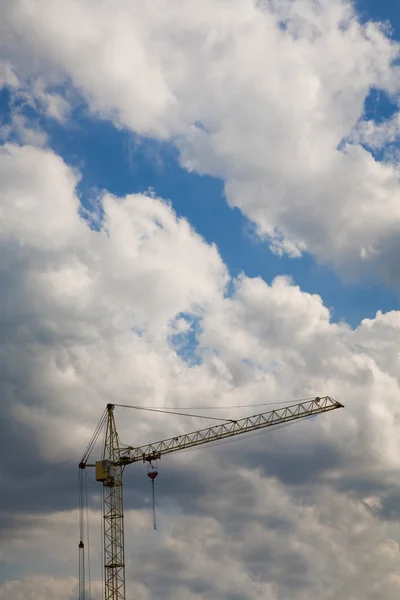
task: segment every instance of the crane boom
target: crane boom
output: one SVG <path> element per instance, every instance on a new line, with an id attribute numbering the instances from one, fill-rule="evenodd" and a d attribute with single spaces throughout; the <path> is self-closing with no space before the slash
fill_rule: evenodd
<path id="1" fill-rule="evenodd" d="M 88 467 L 96 467 L 96 480 L 102 483 L 103 487 L 104 593 L 104 600 L 125 600 L 125 561 L 123 493 L 123 473 L 126 466 L 139 461 L 150 463 L 167 454 L 266 428 L 313 416 L 344 407 L 341 403 L 328 396 L 316 398 L 281 408 L 237 420 L 229 420 L 221 424 L 138 447 L 121 446 L 114 418 L 114 404 L 108 404 L 106 411 L 100 423 L 106 425 L 105 439 L 102 459 L 94 464 L 88 464 L 86 452 L 79 466 L 82 470 Z M 79 585 L 83 592 L 79 600 L 84 600 L 84 584 Z M 95 433 L 96 438 L 100 431 L 99 426 Z M 83 551 L 83 544 L 81 540 L 79 548 Z"/>
<path id="2" fill-rule="evenodd" d="M 300 403 L 237 420 L 230 420 L 221 424 L 179 436 L 170 438 L 154 443 L 134 448 L 130 447 L 122 451 L 121 463 L 128 464 L 140 461 L 150 462 L 159 458 L 164 455 L 203 444 L 209 443 L 240 434 L 248 433 L 260 429 L 277 425 L 299 419 L 312 416 L 342 407 L 340 403 L 328 396 L 327 396 L 322 398 L 317 398 Z"/>

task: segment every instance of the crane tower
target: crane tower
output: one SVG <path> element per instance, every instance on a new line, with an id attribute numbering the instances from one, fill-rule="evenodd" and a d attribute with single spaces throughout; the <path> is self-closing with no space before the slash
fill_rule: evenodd
<path id="1" fill-rule="evenodd" d="M 85 453 L 79 465 L 80 470 L 89 467 L 95 468 L 96 480 L 102 484 L 102 497 L 104 528 L 104 600 L 125 600 L 125 557 L 124 534 L 123 475 L 126 466 L 138 462 L 146 463 L 150 466 L 164 455 L 262 429 L 302 419 L 344 407 L 341 403 L 328 396 L 311 399 L 278 409 L 236 420 L 230 420 L 214 426 L 139 447 L 125 446 L 120 443 L 114 416 L 115 404 L 108 404 Z M 105 434 L 102 458 L 94 463 L 87 462 L 99 434 L 105 427 Z M 85 592 L 84 569 L 80 570 L 80 600 L 85 600 Z M 84 561 L 84 545 L 82 539 L 79 544 L 80 564 Z M 153 482 L 156 474 L 154 470 L 148 473 Z"/>

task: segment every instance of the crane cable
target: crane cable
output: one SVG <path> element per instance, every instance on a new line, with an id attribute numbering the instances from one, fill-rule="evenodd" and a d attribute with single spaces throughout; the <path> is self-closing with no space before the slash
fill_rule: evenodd
<path id="1" fill-rule="evenodd" d="M 152 499 L 153 517 L 153 529 L 156 530 L 156 517 L 155 498 L 155 483 L 153 478 L 152 481 Z"/>
<path id="2" fill-rule="evenodd" d="M 229 419 L 218 417 L 214 417 L 206 415 L 190 414 L 182 412 L 160 408 L 153 408 L 133 405 L 129 405 L 115 404 L 115 406 L 126 408 L 130 408 L 138 410 L 161 413 L 172 414 L 182 416 L 192 417 L 220 421 L 227 421 L 231 420 Z"/>
<path id="3" fill-rule="evenodd" d="M 138 405 L 114 404 L 114 406 L 139 410 L 169 414 L 215 420 L 231 420 L 223 418 L 213 417 L 206 415 L 189 414 L 179 411 L 190 410 L 220 410 L 257 407 L 283 405 L 287 405 L 287 401 L 278 401 L 276 402 L 272 402 L 252 404 L 219 406 L 209 406 L 203 407 L 199 406 L 195 407 L 173 407 L 157 406 L 149 407 Z M 314 397 L 310 397 L 294 401 L 298 403 L 309 401 L 314 399 Z"/>
<path id="4" fill-rule="evenodd" d="M 89 516 L 87 471 L 83 469 L 79 469 L 79 521 L 80 539 L 78 547 L 79 563 L 79 600 L 91 600 L 92 595 L 91 590 L 91 576 L 90 553 L 90 535 Z"/>
<path id="5" fill-rule="evenodd" d="M 106 422 L 107 416 L 107 410 L 105 409 L 103 413 L 88 445 L 83 456 L 82 455 L 81 463 L 86 463 L 91 453 L 99 435 Z"/>
<path id="6" fill-rule="evenodd" d="M 85 600 L 86 585 L 85 566 L 85 556 L 84 539 L 85 535 L 84 518 L 84 495 L 83 474 L 83 470 L 79 469 L 79 525 L 80 539 L 78 547 L 79 575 L 79 600 Z"/>
<path id="7" fill-rule="evenodd" d="M 90 555 L 90 538 L 89 517 L 88 496 L 87 473 L 86 469 L 84 468 L 101 432 L 105 427 L 107 416 L 107 410 L 104 411 L 81 460 L 79 472 L 79 520 L 80 540 L 78 546 L 79 576 L 79 600 L 86 600 L 86 591 L 88 592 L 87 600 L 91 600 L 91 578 Z M 87 542 L 87 547 L 85 550 L 85 537 Z M 88 589 L 86 590 L 86 579 L 88 584 Z M 86 574 L 86 562 L 88 568 Z"/>
<path id="8" fill-rule="evenodd" d="M 85 489 L 85 499 L 86 521 L 86 528 L 87 550 L 87 564 L 88 570 L 87 568 L 88 580 L 88 600 L 91 600 L 92 595 L 91 592 L 91 574 L 90 551 L 90 537 L 89 516 L 89 512 L 88 489 L 88 481 L 87 472 L 85 469 L 84 473 Z"/>

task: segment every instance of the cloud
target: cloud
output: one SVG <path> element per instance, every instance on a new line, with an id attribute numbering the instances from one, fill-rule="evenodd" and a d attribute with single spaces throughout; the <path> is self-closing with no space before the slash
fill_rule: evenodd
<path id="1" fill-rule="evenodd" d="M 334 494 L 329 489 L 319 490 L 317 495 L 301 501 L 295 499 L 279 481 L 265 478 L 254 470 L 237 469 L 233 464 L 219 486 L 206 486 L 199 499 L 203 507 L 203 514 L 179 515 L 159 514 L 161 529 L 152 533 L 149 515 L 140 511 L 126 510 L 126 535 L 128 586 L 128 597 L 133 595 L 140 600 L 157 597 L 162 591 L 166 598 L 224 598 L 251 599 L 263 594 L 274 600 L 290 596 L 304 600 L 311 594 L 329 600 L 339 593 L 351 597 L 372 599 L 379 588 L 385 600 L 395 598 L 399 584 L 397 574 L 399 551 L 396 543 L 387 539 L 387 530 L 366 508 L 353 499 Z M 73 545 L 72 527 L 77 518 L 76 512 L 47 516 L 36 521 L 21 545 L 11 541 L 7 558 L 23 561 L 34 552 L 36 557 L 45 556 L 49 544 L 54 548 L 62 561 L 62 569 L 57 578 L 32 576 L 5 583 L 0 589 L 7 600 L 13 590 L 28 594 L 35 590 L 39 598 L 47 600 L 46 591 L 50 589 L 75 600 L 76 580 L 63 574 L 71 565 L 69 546 Z M 100 598 L 101 583 L 96 579 L 100 570 L 100 538 L 92 538 L 92 582 L 93 598 Z M 210 464 L 211 476 L 221 474 L 219 468 Z M 239 502 L 230 501 L 232 493 Z"/>
<path id="2" fill-rule="evenodd" d="M 133 368 L 140 373 L 143 360 L 161 373 L 154 383 L 146 383 L 146 377 L 138 377 L 137 386 L 148 389 L 158 384 L 162 395 L 163 359 L 148 346 L 149 338 L 162 345 L 171 320 L 177 313 L 196 311 L 199 304 L 203 310 L 212 302 L 214 295 L 223 292 L 228 276 L 215 247 L 205 245 L 184 220 L 177 219 L 168 205 L 152 197 L 130 196 L 122 201 L 106 194 L 103 201 L 105 214 L 102 231 L 91 230 L 79 213 L 80 205 L 74 190 L 78 178 L 54 153 L 35 148 L 6 145 L 1 153 L 1 213 L 2 273 L 9 292 L 4 299 L 3 326 L 8 342 L 16 342 L 13 355 L 5 353 L 5 370 L 10 381 L 9 398 L 13 396 L 12 385 L 20 386 L 14 378 L 23 344 L 32 342 L 31 356 L 25 355 L 28 362 L 23 367 L 35 390 L 35 400 L 42 406 L 43 385 L 48 388 L 51 397 L 62 386 L 68 396 L 87 377 L 105 390 L 118 373 L 130 372 Z M 27 406 L 19 411 L 19 419 L 27 424 L 46 419 L 49 427 L 42 444 L 52 452 L 50 443 L 58 438 L 59 411 L 42 415 L 31 398 Z M 126 402 L 135 393 L 129 382 L 124 392 Z M 106 369 L 102 371 L 100 356 L 106 359 Z M 127 342 L 131 350 L 125 355 L 123 347 Z M 121 394 L 126 383 L 124 375 L 121 379 Z M 110 370 L 109 360 L 115 363 L 115 370 Z M 144 327 L 147 332 L 144 338 L 140 332 Z M 36 343 L 42 349 L 35 353 Z M 70 448 L 74 447 L 73 440 L 69 440 Z M 91 347 L 95 355 L 86 352 Z M 76 398 L 77 408 L 82 398 Z"/>
<path id="3" fill-rule="evenodd" d="M 101 210 L 97 228 L 83 209 L 76 191 L 79 175 L 51 150 L 7 144 L 0 154 L 0 284 L 5 293 L 0 296 L 0 355 L 3 414 L 0 437 L 3 455 L 8 457 L 2 467 L 4 530 L 0 551 L 7 578 L 0 586 L 0 598 L 30 597 L 35 591 L 44 600 L 51 594 L 74 600 L 77 533 L 75 541 L 77 464 L 106 403 L 193 407 L 220 406 L 212 415 L 235 418 L 259 409 L 227 409 L 230 405 L 281 402 L 327 393 L 345 403 L 346 409 L 245 440 L 162 459 L 156 484 L 160 529 L 153 537 L 150 520 L 150 491 L 143 467 L 126 471 L 127 570 L 131 591 L 141 600 L 149 600 L 162 590 L 166 598 L 252 599 L 257 597 L 330 600 L 340 595 L 370 600 L 378 593 L 385 600 L 398 598 L 399 530 L 393 522 L 393 501 L 398 493 L 399 437 L 394 415 L 400 411 L 398 367 L 398 312 L 377 315 L 354 328 L 333 322 L 320 297 L 302 292 L 289 277 L 280 277 L 269 283 L 243 275 L 232 282 L 216 248 L 206 242 L 160 198 L 134 194 L 119 199 L 105 192 L 98 199 Z M 206 421 L 120 409 L 115 411 L 122 442 L 137 445 L 208 425 Z M 185 361 L 170 341 L 178 326 L 179 336 L 194 335 L 197 362 Z M 99 493 L 89 472 L 92 523 L 98 519 Z M 93 538 L 94 564 L 100 565 L 98 533 Z M 182 325 L 181 319 L 197 322 L 195 330 Z"/>
<path id="4" fill-rule="evenodd" d="M 206 4 L 171 2 L 119 2 L 118 11 L 110 0 L 94 6 L 92 2 L 71 0 L 60 5 L 49 0 L 4 3 L 4 53 L 22 73 L 37 73 L 47 83 L 70 81 L 86 98 L 93 113 L 141 135 L 174 141 L 180 150 L 182 166 L 224 179 L 227 200 L 255 223 L 259 235 L 270 239 L 273 251 L 295 257 L 307 250 L 319 260 L 333 263 L 344 277 L 376 276 L 397 287 L 396 261 L 400 218 L 395 200 L 398 193 L 398 158 L 391 156 L 387 164 L 378 161 L 359 144 L 371 128 L 373 145 L 387 145 L 395 136 L 397 114 L 391 122 L 376 126 L 363 121 L 363 105 L 371 88 L 381 89 L 396 101 L 398 90 L 398 45 L 391 39 L 388 27 L 375 23 L 360 24 L 352 5 L 342 0 L 314 2 L 310 0 L 275 2 L 209 0 Z M 60 97 L 48 102 L 48 114 L 59 114 Z"/>
<path id="5" fill-rule="evenodd" d="M 61 124 L 66 125 L 67 118 L 71 111 L 71 106 L 67 98 L 54 91 L 49 90 L 44 79 L 39 76 L 27 79 L 19 78 L 9 61 L 0 61 L 0 90 L 4 89 L 9 91 L 8 106 L 9 116 L 6 109 L 3 114 L 8 116 L 7 123 L 2 125 L 7 117 L 3 116 L 0 123 L 0 137 L 3 143 L 7 141 L 17 141 L 22 144 L 44 147 L 48 144 L 48 134 L 41 128 L 40 118 L 45 118 L 57 121 Z M 64 89 L 64 94 L 68 95 L 68 89 Z"/>
<path id="6" fill-rule="evenodd" d="M 8 127 L 3 128 L 3 136 L 4 141 L 9 141 L 11 136 L 17 136 L 17 139 L 22 143 L 40 147 L 44 147 L 48 143 L 48 138 L 46 133 L 40 129 L 38 125 L 33 123 L 26 117 L 22 114 L 20 110 L 16 110 L 12 116 L 12 125 Z"/>
<path id="7" fill-rule="evenodd" d="M 72 578 L 68 578 L 64 580 L 60 579 L 42 577 L 38 576 L 30 576 L 21 581 L 10 581 L 4 584 L 0 589 L 0 597 L 3 600 L 36 600 L 38 597 L 41 600 L 52 600 L 55 596 L 61 600 L 75 600 L 76 596 L 76 580 Z"/>
<path id="8" fill-rule="evenodd" d="M 8 61 L 0 61 L 0 89 L 6 86 L 15 89 L 19 87 L 20 83 L 19 79 L 12 66 Z"/>
<path id="9" fill-rule="evenodd" d="M 352 134 L 351 141 L 358 143 L 362 143 L 375 150 L 381 150 L 390 144 L 394 143 L 398 140 L 400 133 L 400 114 L 396 113 L 392 118 L 386 120 L 381 123 L 377 123 L 373 120 L 361 121 L 359 125 Z"/>

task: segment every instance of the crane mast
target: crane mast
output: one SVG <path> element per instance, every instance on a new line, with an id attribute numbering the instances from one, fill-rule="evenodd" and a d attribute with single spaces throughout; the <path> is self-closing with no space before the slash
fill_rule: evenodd
<path id="1" fill-rule="evenodd" d="M 116 430 L 113 406 L 107 405 L 107 424 L 103 456 L 103 460 L 96 463 L 96 480 L 102 482 L 103 516 L 104 537 L 103 541 L 104 547 L 104 587 L 106 600 L 125 600 L 125 571 L 123 491 L 123 466 L 120 460 L 120 445 L 118 435 Z"/>
<path id="2" fill-rule="evenodd" d="M 114 415 L 115 404 L 108 404 L 103 419 L 106 426 L 106 433 L 102 459 L 93 464 L 88 464 L 86 455 L 78 466 L 82 469 L 89 467 L 95 467 L 97 481 L 102 483 L 104 534 L 104 600 L 125 600 L 125 568 L 123 490 L 123 473 L 126 466 L 139 461 L 149 464 L 167 454 L 266 428 L 313 416 L 343 407 L 343 405 L 329 396 L 311 399 L 279 409 L 236 420 L 229 420 L 221 424 L 139 447 L 122 446 L 117 433 Z"/>

